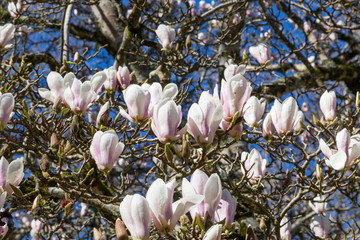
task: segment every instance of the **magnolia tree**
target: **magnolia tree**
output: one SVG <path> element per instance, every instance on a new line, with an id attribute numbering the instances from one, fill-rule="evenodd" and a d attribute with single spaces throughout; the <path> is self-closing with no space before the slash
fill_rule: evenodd
<path id="1" fill-rule="evenodd" d="M 81 1 L 3 0 L 0 9 L 0 208 L 0 239 L 7 239 L 244 239 L 360 239 L 359 215 L 360 103 L 360 5 L 358 1 L 243 1 L 105 0 Z"/>

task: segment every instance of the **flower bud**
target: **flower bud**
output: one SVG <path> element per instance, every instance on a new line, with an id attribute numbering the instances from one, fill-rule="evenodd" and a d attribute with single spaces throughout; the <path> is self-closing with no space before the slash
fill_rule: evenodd
<path id="1" fill-rule="evenodd" d="M 124 148 L 124 144 L 118 141 L 118 137 L 114 130 L 109 130 L 105 132 L 97 131 L 94 136 L 90 148 L 90 152 L 96 163 L 99 170 L 102 171 L 105 169 L 111 170 L 114 167 L 115 163 L 118 159 Z"/>
<path id="2" fill-rule="evenodd" d="M 326 90 L 322 95 L 320 99 L 320 108 L 325 117 L 326 121 L 331 121 L 335 119 L 336 115 L 336 96 L 334 91 L 329 92 Z"/>
<path id="3" fill-rule="evenodd" d="M 124 222 L 122 221 L 118 218 L 115 223 L 115 228 L 117 240 L 127 240 L 128 238 L 128 234 L 126 230 Z"/>
<path id="4" fill-rule="evenodd" d="M 271 56 L 271 50 L 269 46 L 263 43 L 261 43 L 256 46 L 251 46 L 249 49 L 250 54 L 261 64 L 263 64 L 270 60 Z"/>
<path id="5" fill-rule="evenodd" d="M 155 31 L 160 43 L 164 49 L 168 49 L 172 46 L 171 45 L 175 40 L 175 30 L 167 25 L 162 24 L 160 25 L 159 25 L 156 31 Z"/>

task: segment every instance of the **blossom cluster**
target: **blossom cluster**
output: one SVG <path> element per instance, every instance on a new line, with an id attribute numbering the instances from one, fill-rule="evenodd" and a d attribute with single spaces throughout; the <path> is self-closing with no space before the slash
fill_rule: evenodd
<path id="1" fill-rule="evenodd" d="M 182 179 L 182 198 L 174 202 L 173 199 L 176 181 L 174 179 L 167 183 L 160 179 L 155 180 L 149 188 L 145 198 L 138 194 L 126 196 L 120 205 L 120 210 L 121 216 L 125 224 L 132 236 L 138 239 L 149 239 L 151 221 L 159 232 L 171 232 L 177 225 L 180 218 L 189 211 L 193 219 L 200 218 L 204 221 L 208 220 L 219 222 L 224 220 L 224 227 L 230 226 L 233 221 L 236 210 L 236 199 L 231 196 L 230 192 L 226 189 L 222 189 L 220 178 L 217 174 L 212 174 L 210 177 L 205 173 L 200 170 L 196 170 L 191 177 L 190 182 L 185 178 Z M 220 239 L 222 228 L 222 224 L 214 224 L 205 235 L 203 239 Z"/>

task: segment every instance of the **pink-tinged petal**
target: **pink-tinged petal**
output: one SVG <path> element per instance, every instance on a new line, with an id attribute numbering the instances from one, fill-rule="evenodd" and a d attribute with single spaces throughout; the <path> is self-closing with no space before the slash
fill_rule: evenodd
<path id="1" fill-rule="evenodd" d="M 14 36 L 15 30 L 16 29 L 14 25 L 10 23 L 9 23 L 2 26 L 0 28 L 0 49 L 3 48 L 7 48 L 6 46 L 10 40 L 12 40 Z"/>
<path id="2" fill-rule="evenodd" d="M 135 119 L 133 118 L 120 106 L 119 109 L 121 116 L 125 118 L 131 122 L 135 123 Z"/>
<path id="3" fill-rule="evenodd" d="M 75 110 L 76 108 L 76 107 L 74 103 L 74 99 L 73 94 L 69 86 L 68 88 L 66 88 L 64 92 L 64 96 L 63 100 L 66 105 L 72 110 Z"/>
<path id="4" fill-rule="evenodd" d="M 360 155 L 360 143 L 356 143 L 352 145 L 351 151 L 349 157 L 348 163 L 345 165 L 350 166 L 351 166 L 354 160 L 358 158 Z"/>
<path id="5" fill-rule="evenodd" d="M 177 85 L 173 83 L 168 83 L 170 84 L 167 84 L 164 88 L 162 92 L 162 98 L 167 98 L 174 99 L 178 93 L 178 89 Z"/>
<path id="6" fill-rule="evenodd" d="M 4 206 L 7 194 L 7 192 L 3 192 L 0 196 L 0 208 L 1 210 Z"/>
<path id="7" fill-rule="evenodd" d="M 47 89 L 43 88 L 39 88 L 38 91 L 39 95 L 43 98 L 53 103 L 54 103 L 56 99 L 55 98 L 52 93 L 52 92 Z"/>
<path id="8" fill-rule="evenodd" d="M 76 76 L 72 73 L 70 73 L 72 72 L 68 73 L 64 76 L 63 83 L 63 89 L 68 88 L 66 87 L 71 87 L 74 80 L 75 78 L 76 80 Z"/>
<path id="9" fill-rule="evenodd" d="M 172 141 L 175 141 L 181 138 L 182 138 L 183 135 L 186 134 L 188 126 L 186 125 L 181 129 L 179 130 L 175 136 L 176 137 L 171 138 Z"/>
<path id="10" fill-rule="evenodd" d="M 161 226 L 166 228 L 168 225 L 168 220 L 170 220 L 172 216 L 172 198 L 169 194 L 173 193 L 174 184 L 172 187 L 173 188 L 169 191 L 167 186 L 163 180 L 162 179 L 158 179 L 154 181 L 150 187 L 147 192 L 146 198 L 148 202 L 153 215 L 160 224 Z M 160 232 L 164 229 L 160 228 L 159 230 Z"/>
<path id="11" fill-rule="evenodd" d="M 298 111 L 297 114 L 296 119 L 294 125 L 294 131 L 297 132 L 301 130 L 302 128 L 300 122 L 304 123 L 305 119 L 305 117 L 302 111 Z"/>
<path id="12" fill-rule="evenodd" d="M 226 219 L 224 226 L 230 226 L 233 221 L 234 221 L 234 217 L 236 212 L 236 206 L 237 200 L 231 196 L 230 192 L 226 189 L 225 188 L 222 192 L 222 196 L 220 201 L 219 206 L 216 212 L 215 218 L 218 222 L 224 220 L 222 219 Z"/>
<path id="13" fill-rule="evenodd" d="M 282 107 L 281 116 L 281 120 L 280 118 L 282 128 L 280 128 L 280 132 L 277 133 L 282 134 L 287 132 L 290 131 L 292 131 L 294 123 L 295 123 L 297 115 L 298 109 L 298 107 L 295 99 L 291 97 L 289 97 L 283 102 Z"/>
<path id="14" fill-rule="evenodd" d="M 163 91 L 160 83 L 155 82 L 149 87 L 148 91 L 150 92 L 151 96 L 151 101 L 153 105 L 157 104 L 162 98 L 162 91 Z"/>
<path id="15" fill-rule="evenodd" d="M 198 169 L 193 173 L 193 174 L 190 181 L 191 184 L 195 190 L 197 194 L 203 195 L 204 193 L 205 186 L 208 180 L 208 178 L 207 174 L 202 171 Z"/>
<path id="16" fill-rule="evenodd" d="M 103 84 L 106 80 L 107 76 L 106 75 L 102 70 L 101 72 L 99 72 L 92 76 L 91 80 L 90 81 L 93 89 L 97 94 L 100 91 Z"/>
<path id="17" fill-rule="evenodd" d="M 213 225 L 205 234 L 203 238 L 203 240 L 220 240 L 221 238 L 222 229 L 222 225 L 220 224 L 215 224 L 217 225 Z"/>
<path id="18" fill-rule="evenodd" d="M 81 86 L 80 90 L 79 101 L 79 107 L 81 112 L 85 112 L 87 111 L 88 105 L 94 101 L 95 93 L 92 88 L 91 84 L 89 81 L 85 81 Z"/>
<path id="19" fill-rule="evenodd" d="M 349 152 L 348 151 L 350 143 L 350 134 L 346 128 L 344 128 L 344 129 L 337 133 L 336 138 L 336 143 L 338 150 L 342 150 L 346 155 L 347 156 L 349 156 Z"/>
<path id="20" fill-rule="evenodd" d="M 214 220 L 215 214 L 215 212 L 218 206 L 221 199 L 222 190 L 221 183 L 219 176 L 216 174 L 212 174 L 209 178 L 206 184 L 205 183 L 204 193 L 205 199 L 204 197 L 205 209 L 206 213 L 209 214 L 210 218 Z"/>
<path id="21" fill-rule="evenodd" d="M 204 120 L 204 116 L 203 115 L 202 110 L 198 104 L 197 103 L 193 103 L 188 112 L 188 118 L 187 122 L 188 126 L 188 132 L 193 136 L 196 141 L 200 140 L 200 143 L 203 139 L 203 135 L 201 131 L 201 125 Z"/>
<path id="22" fill-rule="evenodd" d="M 90 148 L 90 152 L 96 163 L 99 169 L 99 166 L 102 166 L 100 170 L 101 170 L 105 169 L 103 167 L 102 157 L 101 159 L 100 145 L 101 139 L 104 133 L 105 132 L 99 131 L 97 131 L 93 137 L 93 139 Z"/>
<path id="23" fill-rule="evenodd" d="M 0 188 L 1 186 L 4 190 L 6 184 L 7 178 L 7 172 L 8 166 L 9 164 L 7 160 L 2 156 L 0 160 Z"/>
<path id="24" fill-rule="evenodd" d="M 204 196 L 200 195 L 192 195 L 185 198 L 183 198 L 172 204 L 174 214 L 173 215 L 170 221 L 170 229 L 173 229 L 176 225 L 181 216 L 182 216 L 188 212 L 191 209 L 202 202 L 204 198 Z"/>
<path id="25" fill-rule="evenodd" d="M 53 72 L 50 72 L 47 78 L 47 81 L 49 88 L 51 91 L 55 99 L 59 97 L 62 97 L 64 89 L 64 80 L 62 76 L 57 72 L 51 71 Z"/>
<path id="26" fill-rule="evenodd" d="M 24 167 L 23 158 L 19 158 L 15 160 L 14 160 L 8 165 L 7 174 L 7 182 L 10 183 L 15 186 L 18 186 L 22 180 L 24 176 Z"/>
<path id="27" fill-rule="evenodd" d="M 262 131 L 263 137 L 267 137 L 268 135 L 272 134 L 272 125 L 271 112 L 267 114 L 263 122 L 262 129 Z"/>
<path id="28" fill-rule="evenodd" d="M 329 160 L 330 161 L 330 165 L 336 170 L 340 170 L 344 169 L 345 166 L 347 161 L 347 157 L 346 153 L 341 150 L 339 150 L 336 154 L 332 155 Z"/>
<path id="29" fill-rule="evenodd" d="M 145 198 L 138 194 L 129 196 L 128 194 L 120 205 L 120 209 L 121 217 L 129 231 L 132 236 L 141 240 L 149 238 L 150 230 L 151 219 L 150 208 Z"/>
<path id="30" fill-rule="evenodd" d="M 332 151 L 331 150 L 328 146 L 323 139 L 320 139 L 319 145 L 322 152 L 329 160 L 331 156 L 332 155 Z"/>
<path id="31" fill-rule="evenodd" d="M 209 129 L 208 139 L 208 143 L 212 143 L 217 129 L 218 129 L 220 123 L 222 119 L 223 111 L 223 109 L 221 105 L 218 105 L 213 113 L 210 124 Z"/>

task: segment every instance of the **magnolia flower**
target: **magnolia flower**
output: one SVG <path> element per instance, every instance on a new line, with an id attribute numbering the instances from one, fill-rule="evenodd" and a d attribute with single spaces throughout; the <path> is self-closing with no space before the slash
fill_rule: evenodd
<path id="1" fill-rule="evenodd" d="M 92 77 L 90 81 L 86 81 L 82 84 L 80 80 L 79 81 L 73 73 L 66 74 L 64 78 L 57 72 L 50 72 L 47 78 L 47 82 L 50 90 L 43 88 L 38 89 L 40 96 L 53 103 L 54 103 L 59 99 L 63 100 L 66 105 L 70 107 L 74 111 L 80 111 L 85 112 L 90 104 L 97 99 L 97 93 L 106 79 L 106 75 L 103 71 L 96 74 Z"/>
<path id="2" fill-rule="evenodd" d="M 181 106 L 177 106 L 174 100 L 164 99 L 157 104 L 156 104 L 154 108 L 152 117 L 151 128 L 155 135 L 156 135 L 160 142 L 164 143 L 168 141 L 175 141 L 181 138 L 185 134 L 187 130 L 187 125 L 178 132 L 178 128 L 180 124 L 182 119 L 182 115 Z"/>
<path id="3" fill-rule="evenodd" d="M 326 90 L 322 95 L 320 99 L 320 108 L 325 117 L 325 118 L 327 121 L 331 121 L 335 119 L 336 115 L 336 96 L 334 91 L 329 92 Z"/>
<path id="4" fill-rule="evenodd" d="M 109 130 L 105 132 L 97 131 L 94 136 L 90 148 L 90 152 L 96 163 L 99 170 L 102 171 L 105 169 L 111 170 L 114 166 L 120 155 L 123 151 L 124 147 L 124 144 L 118 141 L 118 137 L 114 130 Z"/>
<path id="5" fill-rule="evenodd" d="M 203 238 L 203 240 L 220 240 L 221 238 L 222 229 L 222 225 L 220 224 L 215 224 L 217 225 L 213 225 L 205 234 Z"/>
<path id="6" fill-rule="evenodd" d="M 325 162 L 329 166 L 330 166 L 336 170 L 341 170 L 349 167 L 353 164 L 354 160 L 360 156 L 360 143 L 359 139 L 360 135 L 355 135 L 350 138 L 350 134 L 346 128 L 342 129 L 336 136 L 336 141 L 337 149 L 330 149 L 323 139 L 320 139 L 319 145 L 322 152 L 325 156 L 327 158 Z"/>
<path id="7" fill-rule="evenodd" d="M 181 216 L 188 212 L 190 208 L 198 204 L 202 201 L 204 197 L 200 195 L 187 196 L 187 198 L 183 198 L 173 203 L 173 196 L 175 185 L 175 179 L 166 184 L 162 179 L 158 179 L 154 181 L 148 190 L 146 197 L 150 207 L 151 211 L 152 218 L 155 226 L 160 232 L 167 231 L 171 231 L 176 225 Z"/>
<path id="8" fill-rule="evenodd" d="M 144 88 L 147 88 L 151 95 L 151 102 L 152 106 L 154 106 L 162 100 L 167 98 L 173 100 L 176 96 L 178 92 L 178 88 L 176 84 L 172 83 L 167 84 L 163 89 L 161 85 L 161 84 L 157 82 L 155 82 L 151 85 L 143 85 Z"/>
<path id="9" fill-rule="evenodd" d="M 221 100 L 223 107 L 223 120 L 230 122 L 232 118 L 237 111 L 241 115 L 243 111 L 244 106 L 246 102 L 249 98 L 252 90 L 250 83 L 245 77 L 240 74 L 234 76 L 228 81 L 223 79 L 221 85 Z"/>
<path id="10" fill-rule="evenodd" d="M 315 234 L 314 235 L 320 238 L 325 238 L 328 233 L 330 230 L 331 223 L 328 217 L 326 216 L 320 215 L 316 215 L 311 219 L 310 226 L 311 231 Z"/>
<path id="11" fill-rule="evenodd" d="M 131 79 L 130 78 L 130 74 L 129 69 L 125 66 L 123 67 L 119 66 L 116 74 L 117 80 L 120 85 L 120 86 L 123 90 L 127 88 L 130 84 Z"/>
<path id="12" fill-rule="evenodd" d="M 101 124 L 103 116 L 107 115 L 106 114 L 109 110 L 109 104 L 111 103 L 107 102 L 106 102 L 100 109 L 96 119 L 96 127 L 98 127 L 99 128 Z"/>
<path id="13" fill-rule="evenodd" d="M 82 82 L 73 75 L 73 80 L 71 85 L 67 86 L 63 94 L 63 101 L 72 111 L 77 112 L 86 112 L 87 110 L 90 106 L 98 97 L 97 93 L 96 92 L 93 88 L 92 83 L 89 81 Z"/>
<path id="14" fill-rule="evenodd" d="M 266 172 L 266 168 L 267 160 L 262 158 L 260 154 L 257 149 L 252 149 L 251 153 L 246 152 L 242 152 L 241 156 L 241 160 L 243 164 L 241 167 L 241 172 L 245 175 L 247 171 L 247 177 L 254 180 L 264 176 Z"/>
<path id="15" fill-rule="evenodd" d="M 12 40 L 14 36 L 15 31 L 15 27 L 13 24 L 9 23 L 2 26 L 0 26 L 0 50 L 3 49 L 7 49 L 11 47 L 13 45 L 7 43 Z"/>
<path id="16" fill-rule="evenodd" d="M 32 239 L 36 240 L 40 240 L 39 234 L 44 226 L 44 223 L 40 221 L 42 220 L 37 219 L 33 219 L 31 223 L 31 229 L 30 234 L 32 237 Z"/>
<path id="17" fill-rule="evenodd" d="M 246 71 L 245 65 L 239 65 L 231 64 L 227 66 L 224 72 L 224 77 L 226 81 L 230 81 L 232 77 L 233 77 L 238 74 L 244 75 Z"/>
<path id="18" fill-rule="evenodd" d="M 192 218 L 194 218 L 198 215 L 204 219 L 208 216 L 212 221 L 215 217 L 215 212 L 217 209 L 221 199 L 222 194 L 222 190 L 220 178 L 217 174 L 213 174 L 209 177 L 202 171 L 197 169 L 193 174 L 191 178 L 190 182 L 185 178 L 183 178 L 182 183 L 182 194 L 183 198 L 188 198 L 186 197 L 192 196 L 196 194 L 203 195 L 204 199 L 199 205 L 190 211 Z"/>
<path id="19" fill-rule="evenodd" d="M 103 84 L 106 90 L 116 90 L 117 82 L 117 72 L 115 68 L 116 67 L 110 66 L 112 67 L 103 70 L 106 75 L 106 79 Z"/>
<path id="20" fill-rule="evenodd" d="M 259 100 L 257 97 L 253 96 L 249 98 L 244 107 L 243 112 L 243 116 L 245 120 L 246 123 L 251 127 L 255 127 L 261 119 L 265 111 L 266 104 L 266 100 L 264 99 Z"/>
<path id="21" fill-rule="evenodd" d="M 172 43 L 175 41 L 175 30 L 172 28 L 166 25 L 162 24 L 160 24 L 155 32 L 163 48 L 166 49 L 170 48 Z"/>
<path id="22" fill-rule="evenodd" d="M 21 15 L 22 13 L 26 11 L 29 6 L 27 5 L 25 1 L 21 0 L 16 0 L 16 2 L 12 1 L 8 4 L 8 10 L 10 14 L 12 17 L 16 17 L 17 15 Z"/>
<path id="23" fill-rule="evenodd" d="M 0 186 L 3 190 L 8 192 L 8 196 L 9 195 L 13 192 L 12 189 L 9 184 L 13 185 L 14 186 L 18 186 L 21 182 L 24 176 L 24 167 L 23 158 L 18 158 L 14 160 L 9 164 L 5 157 L 1 157 L 0 162 Z"/>
<path id="24" fill-rule="evenodd" d="M 251 46 L 249 49 L 250 54 L 261 64 L 263 64 L 269 60 L 270 60 L 271 56 L 271 50 L 269 46 L 263 43 L 261 43 L 256 46 Z"/>
<path id="25" fill-rule="evenodd" d="M 70 73 L 66 74 L 64 78 L 58 73 L 53 71 L 52 70 L 47 77 L 47 83 L 50 90 L 43 88 L 39 88 L 38 91 L 41 97 L 53 103 L 55 103 L 55 102 L 58 98 L 63 99 L 63 94 L 66 87 L 71 86 L 75 77 L 73 73 Z"/>
<path id="26" fill-rule="evenodd" d="M 7 124 L 14 114 L 13 111 L 12 113 L 15 103 L 14 98 L 12 94 L 11 93 L 7 93 L 3 94 L 0 92 L 0 130 L 4 129 L 7 125 Z"/>
<path id="27" fill-rule="evenodd" d="M 285 134 L 293 130 L 298 131 L 301 129 L 300 121 L 303 121 L 305 115 L 298 108 L 296 100 L 292 97 L 288 97 L 282 104 L 276 99 L 274 104 L 269 113 L 270 116 L 265 118 L 263 125 L 263 130 L 266 129 L 267 134 L 272 134 L 271 127 L 269 127 L 270 123 L 274 126 L 278 134 Z"/>
<path id="28" fill-rule="evenodd" d="M 325 196 L 318 196 L 313 199 L 313 202 L 315 203 L 309 202 L 309 205 L 313 210 L 315 212 L 318 214 L 321 214 L 325 212 L 326 210 L 327 202 L 325 200 Z"/>
<path id="29" fill-rule="evenodd" d="M 144 240 L 149 238 L 151 221 L 151 213 L 149 205 L 146 199 L 142 196 L 138 194 L 133 195 L 127 195 L 123 200 L 120 205 L 120 211 L 121 217 L 123 221 L 128 229 L 131 235 L 132 236 L 137 239 Z"/>
<path id="30" fill-rule="evenodd" d="M 222 190 L 222 194 L 220 202 L 215 214 L 215 220 L 218 222 L 223 221 L 221 220 L 226 219 L 224 225 L 225 226 L 230 226 L 234 220 L 234 217 L 236 212 L 236 208 L 237 200 L 231 196 L 230 192 L 226 189 Z"/>
<path id="31" fill-rule="evenodd" d="M 280 223 L 280 232 L 281 240 L 291 240 L 291 224 L 287 217 L 286 217 L 282 218 L 282 219 Z"/>
<path id="32" fill-rule="evenodd" d="M 195 139 L 199 144 L 208 143 L 206 144 L 212 143 L 216 131 L 222 118 L 222 105 L 216 103 L 216 101 L 212 95 L 208 91 L 204 91 L 201 95 L 198 104 L 194 103 L 190 108 L 188 114 L 188 131 Z"/>
<path id="33" fill-rule="evenodd" d="M 151 97 L 150 93 L 142 87 L 138 85 L 133 84 L 129 86 L 123 91 L 124 96 L 124 100 L 127 106 L 128 112 L 128 113 L 122 108 L 120 106 L 120 114 L 127 119 L 133 123 L 137 123 L 137 121 L 142 121 L 149 118 L 151 114 L 149 104 L 150 106 Z"/>

